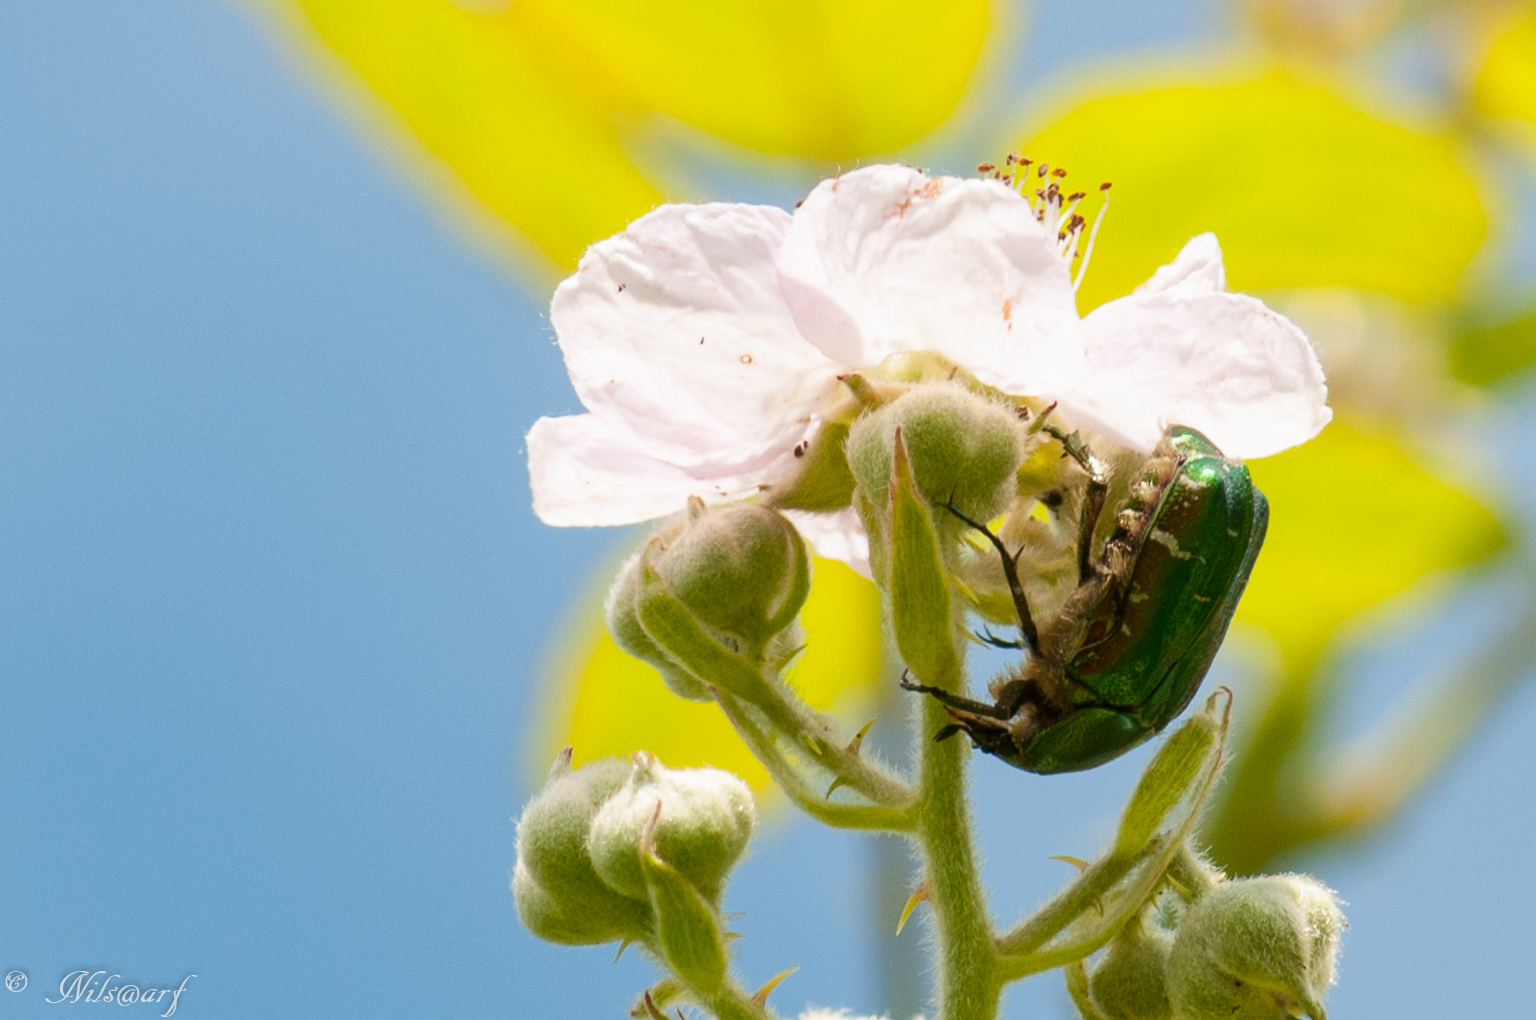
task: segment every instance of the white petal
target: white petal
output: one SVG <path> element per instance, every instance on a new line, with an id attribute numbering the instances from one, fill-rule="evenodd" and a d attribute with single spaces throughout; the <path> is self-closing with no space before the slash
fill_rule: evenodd
<path id="1" fill-rule="evenodd" d="M 788 451 L 810 434 L 813 416 L 833 388 L 839 367 L 799 336 L 779 290 L 773 259 L 791 218 L 777 207 L 714 204 L 664 206 L 635 221 L 622 233 L 590 247 L 576 274 L 558 287 L 550 312 L 573 384 L 584 405 L 614 426 L 628 431 L 635 446 L 659 460 L 685 468 L 698 477 L 730 477 L 759 468 Z"/>
<path id="2" fill-rule="evenodd" d="M 681 511 L 692 494 L 712 504 L 756 495 L 758 478 L 698 479 L 683 469 L 654 458 L 636 447 L 630 437 L 595 414 L 539 419 L 526 437 L 534 510 L 545 523 L 557 526 L 609 526 L 645 521 Z M 791 454 L 783 464 L 770 465 L 761 478 L 775 478 L 795 465 Z"/>
<path id="3" fill-rule="evenodd" d="M 869 538 L 856 511 L 851 506 L 832 513 L 814 513 L 798 511 L 784 511 L 784 515 L 794 524 L 804 539 L 812 545 L 819 556 L 844 562 L 867 579 L 872 579 L 872 571 L 869 561 Z"/>
<path id="4" fill-rule="evenodd" d="M 1036 393 L 1060 388 L 1075 380 L 1082 366 L 1080 330 L 1068 268 L 1025 200 L 1000 182 L 927 177 L 912 168 L 888 165 L 865 168 L 819 184 L 798 210 L 777 258 L 782 290 L 802 334 L 834 360 L 856 367 L 869 367 L 900 351 L 934 349 L 968 368 L 984 381 L 1014 393 Z"/>
<path id="5" fill-rule="evenodd" d="M 1103 305 L 1084 320 L 1090 371 L 1076 389 L 1062 395 L 1062 410 L 1076 420 L 1131 446 L 1150 451 L 1166 425 L 1181 424 L 1200 430 L 1229 457 L 1247 459 L 1267 456 L 1311 438 L 1331 419 L 1323 373 L 1309 342 L 1294 324 L 1253 297 L 1199 289 L 1191 295 L 1176 285 L 1168 290 L 1134 295 Z"/>
<path id="6" fill-rule="evenodd" d="M 1164 292 L 1191 296 L 1203 293 L 1218 293 L 1226 291 L 1226 280 L 1221 249 L 1214 233 L 1206 232 L 1193 238 L 1185 244 L 1172 263 L 1160 267 L 1149 280 L 1139 286 L 1134 293 L 1145 294 Z"/>

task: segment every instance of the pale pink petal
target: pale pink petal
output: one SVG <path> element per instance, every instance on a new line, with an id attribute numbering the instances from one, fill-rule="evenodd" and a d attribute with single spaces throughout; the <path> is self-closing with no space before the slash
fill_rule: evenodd
<path id="1" fill-rule="evenodd" d="M 1296 326 L 1252 297 L 1197 288 L 1193 294 L 1176 285 L 1166 290 L 1136 294 L 1101 306 L 1084 320 L 1089 369 L 1081 384 L 1061 396 L 1062 411 L 1073 420 L 1140 450 L 1151 450 L 1167 424 L 1181 424 L 1200 430 L 1228 456 L 1245 460 L 1266 456 L 1310 439 L 1331 419 L 1323 373 L 1309 342 Z"/>
<path id="2" fill-rule="evenodd" d="M 572 381 L 583 404 L 614 428 L 626 430 L 634 446 L 657 459 L 705 477 L 728 477 L 763 468 L 806 438 L 840 368 L 799 335 L 779 290 L 773 258 L 789 225 L 790 215 L 775 207 L 715 204 L 664 206 L 635 221 L 623 233 L 591 246 L 576 273 L 557 288 L 550 313 Z"/>
<path id="3" fill-rule="evenodd" d="M 1164 292 L 1190 296 L 1202 293 L 1218 293 L 1226 291 L 1226 280 L 1222 254 L 1216 235 L 1207 231 L 1191 239 L 1185 244 L 1172 263 L 1160 267 L 1149 280 L 1137 287 L 1134 294 L 1146 294 Z"/>
<path id="4" fill-rule="evenodd" d="M 867 579 L 873 579 L 869 559 L 869 539 L 857 513 L 851 506 L 832 513 L 814 513 L 799 511 L 784 511 L 785 515 L 814 549 L 819 556 L 844 562 Z"/>
<path id="5" fill-rule="evenodd" d="M 871 367 L 895 352 L 928 349 L 939 351 L 993 385 L 1017 394 L 1052 391 L 1074 382 L 1082 367 L 1081 336 L 1068 269 L 1055 244 L 1023 198 L 997 181 L 930 178 L 909 167 L 884 165 L 865 168 L 819 184 L 797 211 L 777 259 L 782 290 L 802 334 L 834 360 L 855 367 Z"/>
<path id="6" fill-rule="evenodd" d="M 753 496 L 759 491 L 758 482 L 776 478 L 795 467 L 792 454 L 749 478 L 698 479 L 680 467 L 657 460 L 638 448 L 630 437 L 595 414 L 539 419 L 527 435 L 526 443 L 535 513 L 547 524 L 558 526 L 612 526 L 649 520 L 682 511 L 689 496 L 697 496 L 712 504 Z"/>

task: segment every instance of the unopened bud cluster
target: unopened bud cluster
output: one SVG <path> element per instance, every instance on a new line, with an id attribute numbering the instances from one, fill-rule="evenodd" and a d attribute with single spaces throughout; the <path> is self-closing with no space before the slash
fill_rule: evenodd
<path id="1" fill-rule="evenodd" d="M 1107 1020 L 1283 1020 L 1301 1015 L 1324 1020 L 1323 995 L 1334 980 L 1343 917 L 1334 893 L 1309 876 L 1290 874 L 1227 880 L 1217 876 L 1187 902 L 1176 898 L 1127 925 L 1088 976 L 1093 1007 Z"/>
<path id="2" fill-rule="evenodd" d="M 714 768 L 668 769 L 649 753 L 637 752 L 629 760 L 603 759 L 572 769 L 568 750 L 557 761 L 545 786 L 526 808 L 517 826 L 517 856 L 512 885 L 517 907 L 524 924 L 536 935 L 561 944 L 595 944 L 619 940 L 647 945 L 682 978 L 705 995 L 713 993 L 724 976 L 726 956 L 718 906 L 727 874 L 744 852 L 756 820 L 750 788 L 736 776 Z"/>

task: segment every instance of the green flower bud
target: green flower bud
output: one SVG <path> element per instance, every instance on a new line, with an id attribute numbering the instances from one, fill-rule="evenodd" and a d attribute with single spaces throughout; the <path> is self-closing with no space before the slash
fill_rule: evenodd
<path id="1" fill-rule="evenodd" d="M 990 520 L 1006 507 L 1014 494 L 1016 474 L 1024 458 L 1025 431 L 1012 408 L 978 395 L 956 382 L 921 384 L 894 401 L 860 418 L 851 429 L 847 447 L 849 464 L 857 483 L 878 507 L 888 503 L 884 493 L 893 476 L 895 434 L 899 427 L 907 448 L 916 487 L 930 507 L 941 507 L 952 499 L 962 512 L 976 520 Z"/>
<path id="2" fill-rule="evenodd" d="M 557 760 L 546 785 L 525 808 L 517 826 L 517 859 L 512 886 L 517 907 L 526 926 L 536 935 L 562 944 L 594 944 L 641 936 L 650 928 L 650 910 L 644 896 L 626 897 L 608 886 L 594 870 L 586 848 L 589 826 L 604 801 L 621 789 L 634 767 L 618 759 L 601 759 L 571 770 L 569 748 Z"/>
<path id="3" fill-rule="evenodd" d="M 1089 989 L 1092 1000 L 1106 1020 L 1168 1020 L 1172 1013 L 1167 986 L 1168 960 L 1173 939 L 1170 933 L 1145 926 L 1138 920 L 1133 920 L 1111 943 L 1106 955 L 1093 969 L 1089 977 Z"/>
<path id="4" fill-rule="evenodd" d="M 1169 959 L 1169 993 L 1177 1020 L 1266 1020 L 1303 1015 L 1324 1020 L 1323 995 L 1333 980 L 1340 935 L 1345 923 L 1335 895 L 1315 879 L 1298 874 L 1225 881 L 1193 901 L 1178 930 Z"/>
<path id="5" fill-rule="evenodd" d="M 605 615 L 610 632 L 620 649 L 658 669 L 668 689 L 678 696 L 693 701 L 712 701 L 708 687 L 656 643 L 645 630 L 640 621 L 636 604 L 643 568 L 639 553 L 625 563 L 608 596 L 605 606 Z"/>
<path id="6" fill-rule="evenodd" d="M 511 886 L 518 915 L 525 927 L 534 935 L 547 941 L 564 945 L 593 945 L 634 937 L 645 929 L 614 922 L 613 915 L 564 905 L 535 880 L 520 861 L 515 866 Z M 624 910 L 630 909 L 629 901 L 625 901 Z"/>
<path id="7" fill-rule="evenodd" d="M 809 560 L 805 544 L 792 524 L 778 512 L 748 503 L 708 510 L 698 499 L 690 499 L 686 520 L 652 536 L 644 555 L 660 580 L 701 622 L 758 650 L 793 623 L 809 592 Z"/>
<path id="8" fill-rule="evenodd" d="M 731 773 L 712 768 L 668 769 L 649 753 L 639 752 L 633 756 L 635 764 L 624 786 L 613 794 L 592 819 L 588 842 L 592 864 L 605 883 L 623 895 L 643 900 L 648 894 L 640 863 L 640 846 L 649 830 L 656 855 L 680 873 L 711 901 L 717 901 L 726 875 L 744 851 L 755 823 L 755 809 L 749 786 Z"/>

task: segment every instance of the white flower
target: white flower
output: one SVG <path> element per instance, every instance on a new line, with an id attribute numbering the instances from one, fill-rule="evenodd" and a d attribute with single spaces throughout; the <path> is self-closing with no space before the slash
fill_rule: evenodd
<path id="1" fill-rule="evenodd" d="M 625 525 L 678 512 L 691 494 L 716 503 L 749 496 L 793 477 L 801 444 L 813 437 L 843 375 L 907 351 L 934 350 L 1006 393 L 1056 400 L 1065 420 L 1148 452 L 1169 423 L 1195 427 L 1233 458 L 1263 457 L 1313 437 L 1330 418 L 1323 376 L 1310 345 L 1296 326 L 1252 297 L 1226 292 L 1220 249 L 1212 234 L 1198 236 L 1136 292 L 1078 318 L 1070 269 L 1080 218 L 1065 223 L 1060 200 L 1043 212 L 1001 181 L 930 178 L 913 168 L 880 164 L 820 183 L 792 215 L 776 207 L 724 204 L 662 206 L 591 249 L 554 295 L 551 316 L 574 387 L 588 414 L 538 420 L 527 438 L 535 511 L 549 525 Z M 868 544 L 855 513 L 791 515 L 820 554 L 863 566 Z"/>

